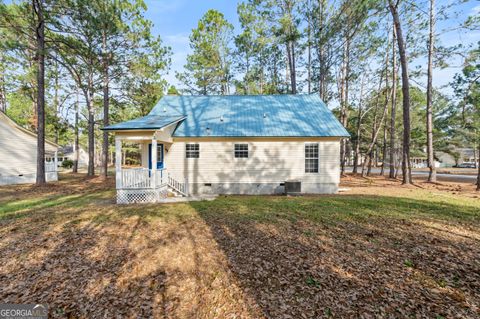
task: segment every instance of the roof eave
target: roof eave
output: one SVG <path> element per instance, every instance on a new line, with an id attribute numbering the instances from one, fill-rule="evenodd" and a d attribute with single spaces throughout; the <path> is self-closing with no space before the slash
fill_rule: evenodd
<path id="1" fill-rule="evenodd" d="M 350 135 L 346 136 L 330 135 L 301 135 L 295 136 L 289 135 L 291 136 L 282 135 L 284 136 L 274 135 L 177 135 L 173 134 L 172 137 L 177 138 L 350 138 L 351 136 Z"/>
<path id="2" fill-rule="evenodd" d="M 120 128 L 116 128 L 114 127 L 110 128 L 108 127 L 100 128 L 100 130 L 105 131 L 109 131 L 113 132 L 118 131 L 141 131 L 158 130 L 177 123 L 182 121 L 187 117 L 185 116 L 184 116 L 180 118 L 161 126 L 149 127 L 140 127 Z"/>
<path id="3" fill-rule="evenodd" d="M 29 130 L 24 128 L 18 124 L 7 115 L 5 114 L 6 113 L 0 112 L 10 125 L 33 137 L 38 138 L 37 134 Z M 60 145 L 57 144 L 47 139 L 45 139 L 45 143 L 50 145 L 51 146 L 56 148 L 60 148 Z"/>

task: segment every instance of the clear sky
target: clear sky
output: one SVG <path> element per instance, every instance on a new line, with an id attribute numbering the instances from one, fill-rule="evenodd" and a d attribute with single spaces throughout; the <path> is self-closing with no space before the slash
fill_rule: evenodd
<path id="1" fill-rule="evenodd" d="M 240 30 L 236 10 L 238 1 L 232 0 L 146 0 L 148 8 L 146 17 L 154 23 L 154 33 L 161 36 L 165 44 L 171 47 L 173 52 L 171 70 L 166 79 L 172 84 L 177 85 L 177 81 L 175 77 L 175 71 L 182 71 L 185 63 L 187 55 L 190 51 L 189 46 L 189 36 L 193 28 L 196 28 L 198 22 L 205 13 L 210 9 L 215 9 L 223 13 L 229 22 L 234 25 L 235 30 Z"/>
<path id="2" fill-rule="evenodd" d="M 148 7 L 146 17 L 155 23 L 154 32 L 162 37 L 164 43 L 172 48 L 173 53 L 171 70 L 166 79 L 172 84 L 178 85 L 175 75 L 175 71 L 181 71 L 186 61 L 186 56 L 190 52 L 188 37 L 192 29 L 196 27 L 198 21 L 208 9 L 216 9 L 223 13 L 228 21 L 234 25 L 236 33 L 240 31 L 236 10 L 238 1 L 232 0 L 146 0 Z M 460 43 L 466 44 L 480 41 L 480 32 L 466 32 L 465 30 L 457 31 L 443 32 L 440 41 L 443 45 L 452 45 Z M 459 7 L 460 13 L 457 19 L 445 22 L 439 22 L 438 29 L 441 30 L 457 25 L 458 20 L 463 20 L 468 15 L 474 13 L 480 14 L 480 1 L 473 0 Z M 460 70 L 458 67 L 462 62 L 459 58 L 450 60 L 453 67 L 441 70 L 435 70 L 434 85 L 439 87 L 448 83 L 453 79 L 453 75 Z M 425 64 L 425 60 L 420 59 L 412 63 L 411 67 L 422 64 Z M 439 7 L 453 0 L 437 0 L 438 6 Z M 449 93 L 451 89 L 446 89 Z"/>

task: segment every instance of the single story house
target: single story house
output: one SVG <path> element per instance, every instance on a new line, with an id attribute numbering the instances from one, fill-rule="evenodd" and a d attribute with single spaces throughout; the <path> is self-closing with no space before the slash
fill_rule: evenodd
<path id="1" fill-rule="evenodd" d="M 37 142 L 37 135 L 34 133 L 18 125 L 4 113 L 0 111 L 0 185 L 27 183 L 33 183 L 36 181 Z M 59 145 L 46 140 L 45 145 L 46 156 L 50 157 L 54 160 L 45 164 L 46 176 L 47 181 L 54 181 L 58 180 L 56 161 L 56 156 Z"/>
<path id="2" fill-rule="evenodd" d="M 102 128 L 115 133 L 117 203 L 163 201 L 169 190 L 185 196 L 192 194 L 266 194 L 283 193 L 285 181 L 294 180 L 301 182 L 301 193 L 337 193 L 340 177 L 339 166 L 340 140 L 350 135 L 317 95 L 304 95 L 214 96 L 164 96 L 147 116 Z M 141 148 L 141 167 L 135 168 L 122 167 L 121 160 L 122 141 L 139 143 Z"/>
<path id="3" fill-rule="evenodd" d="M 63 161 L 70 160 L 73 162 L 75 161 L 75 150 L 73 145 L 68 145 L 59 149 L 58 160 L 58 167 L 61 167 Z M 81 147 L 79 147 L 78 166 L 78 168 L 84 168 L 88 166 L 88 153 Z"/>

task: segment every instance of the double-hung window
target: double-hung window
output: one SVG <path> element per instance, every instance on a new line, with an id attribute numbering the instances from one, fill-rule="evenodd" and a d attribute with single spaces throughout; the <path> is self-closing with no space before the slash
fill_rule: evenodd
<path id="1" fill-rule="evenodd" d="M 319 144 L 317 143 L 306 143 L 305 146 L 305 173 L 318 173 L 319 161 Z"/>
<path id="2" fill-rule="evenodd" d="M 234 147 L 234 154 L 235 158 L 247 158 L 249 157 L 248 150 L 248 144 L 235 144 Z"/>
<path id="3" fill-rule="evenodd" d="M 186 144 L 186 158 L 199 158 L 199 144 L 197 143 L 193 144 Z"/>

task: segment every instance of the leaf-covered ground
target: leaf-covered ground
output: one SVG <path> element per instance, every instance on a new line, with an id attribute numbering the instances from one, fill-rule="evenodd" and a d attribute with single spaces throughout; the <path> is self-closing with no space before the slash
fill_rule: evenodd
<path id="1" fill-rule="evenodd" d="M 41 189 L 30 186 L 0 187 L 0 303 L 47 303 L 52 317 L 91 318 L 308 318 L 480 318 L 480 200 L 472 185 L 460 184 L 419 185 L 415 187 L 403 187 L 395 180 L 346 178 L 344 184 L 350 191 L 332 196 L 283 197 L 279 196 L 227 196 L 208 202 L 195 202 L 182 204 L 117 206 L 113 202 L 114 192 L 111 180 L 106 184 L 100 180 L 68 175 L 62 181 Z"/>

